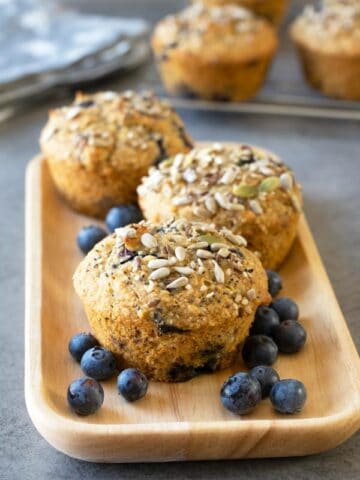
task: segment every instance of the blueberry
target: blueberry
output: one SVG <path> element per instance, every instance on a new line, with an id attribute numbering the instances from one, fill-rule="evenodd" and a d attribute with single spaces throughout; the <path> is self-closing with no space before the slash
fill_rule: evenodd
<path id="1" fill-rule="evenodd" d="M 258 381 L 247 373 L 239 372 L 227 379 L 221 389 L 220 396 L 223 406 L 233 413 L 241 415 L 252 412 L 257 405 L 261 400 L 261 387 Z"/>
<path id="2" fill-rule="evenodd" d="M 287 320 L 297 320 L 299 316 L 299 309 L 297 305 L 294 301 L 287 297 L 282 297 L 275 300 L 270 304 L 270 308 L 274 309 L 277 313 L 281 322 Z"/>
<path id="3" fill-rule="evenodd" d="M 108 212 L 106 217 L 105 222 L 110 232 L 112 232 L 117 228 L 123 227 L 131 223 L 137 223 L 143 219 L 142 214 L 140 210 L 137 205 L 131 204 L 126 204 L 113 207 Z"/>
<path id="4" fill-rule="evenodd" d="M 250 330 L 250 335 L 256 335 L 260 334 L 270 336 L 272 335 L 272 332 L 275 326 L 279 325 L 280 323 L 279 317 L 275 310 L 265 306 L 259 306 L 256 312 L 254 321 Z"/>
<path id="5" fill-rule="evenodd" d="M 272 365 L 276 360 L 278 352 L 278 348 L 274 341 L 270 337 L 263 335 L 254 335 L 248 337 L 245 341 L 242 351 L 242 357 L 244 361 L 248 368 L 252 368 L 259 365 Z"/>
<path id="6" fill-rule="evenodd" d="M 70 384 L 68 388 L 67 395 L 68 404 L 73 411 L 79 415 L 86 416 L 95 413 L 100 408 L 103 403 L 104 397 L 104 392 L 102 387 L 95 379 L 87 377 L 81 377 Z"/>
<path id="7" fill-rule="evenodd" d="M 91 348 L 99 345 L 99 343 L 95 337 L 91 334 L 82 332 L 73 336 L 70 340 L 68 346 L 69 351 L 74 359 L 80 363 L 82 357 L 85 352 Z"/>
<path id="8" fill-rule="evenodd" d="M 290 414 L 297 413 L 301 411 L 305 403 L 307 396 L 306 388 L 302 382 L 292 379 L 278 381 L 272 388 L 270 394 L 270 399 L 276 411 Z"/>
<path id="9" fill-rule="evenodd" d="M 257 379 L 260 384 L 262 393 L 262 398 L 268 397 L 272 388 L 274 384 L 280 380 L 278 373 L 273 368 L 269 366 L 261 365 L 262 366 L 257 366 L 250 370 L 249 375 L 254 378 Z"/>
<path id="10" fill-rule="evenodd" d="M 117 381 L 118 391 L 127 401 L 132 402 L 137 400 L 141 398 L 146 394 L 148 387 L 148 381 L 145 375 L 139 370 L 135 368 L 129 368 L 122 371 L 119 375 Z"/>
<path id="11" fill-rule="evenodd" d="M 97 346 L 90 349 L 85 352 L 81 359 L 81 367 L 84 373 L 88 376 L 93 378 L 97 380 L 105 380 L 110 378 L 114 373 L 116 369 L 116 361 L 114 355 L 108 350 L 102 347 Z"/>
<path id="12" fill-rule="evenodd" d="M 78 246 L 83 253 L 86 254 L 99 242 L 107 236 L 107 234 L 105 230 L 95 225 L 91 225 L 82 228 L 79 232 L 77 236 L 77 242 Z"/>
<path id="13" fill-rule="evenodd" d="M 307 335 L 305 330 L 299 322 L 295 320 L 285 320 L 279 325 L 274 328 L 273 334 L 273 338 L 278 347 L 280 352 L 287 353 L 296 353 L 302 348 L 306 341 Z"/>
<path id="14" fill-rule="evenodd" d="M 267 275 L 268 279 L 268 290 L 271 296 L 274 297 L 277 295 L 282 288 L 282 280 L 279 274 L 276 272 L 272 270 L 266 270 Z"/>

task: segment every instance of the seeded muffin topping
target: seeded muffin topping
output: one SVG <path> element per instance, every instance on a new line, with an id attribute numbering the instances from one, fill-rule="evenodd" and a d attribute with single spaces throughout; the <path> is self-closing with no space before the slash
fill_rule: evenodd
<path id="1" fill-rule="evenodd" d="M 151 92 L 137 93 L 131 90 L 120 93 L 110 91 L 89 95 L 78 93 L 72 105 L 60 108 L 51 112 L 50 121 L 42 132 L 41 143 L 54 141 L 66 144 L 72 139 L 72 147 L 79 162 L 89 166 L 94 162 L 91 151 L 96 148 L 108 150 L 108 160 L 111 164 L 111 153 L 119 147 L 152 152 L 158 150 L 161 158 L 167 155 L 166 141 L 161 133 L 161 125 L 157 132 L 151 122 L 153 120 L 170 122 L 186 147 L 191 147 L 192 143 L 185 133 L 182 122 L 170 105 L 165 101 L 159 99 Z"/>
<path id="2" fill-rule="evenodd" d="M 179 154 L 160 163 L 159 167 L 150 169 L 149 176 L 144 178 L 142 184 L 138 188 L 139 195 L 143 196 L 149 191 L 159 192 L 161 190 L 171 201 L 174 206 L 191 206 L 194 215 L 203 218 L 213 218 L 221 209 L 240 212 L 249 210 L 258 215 L 262 215 L 267 206 L 267 198 L 276 190 L 281 189 L 285 195 L 289 197 L 294 209 L 301 211 L 301 206 L 294 189 L 295 184 L 292 172 L 274 155 L 253 147 L 246 145 L 228 148 L 220 144 L 215 144 L 209 148 L 195 149 L 186 155 Z"/>
<path id="3" fill-rule="evenodd" d="M 234 41 L 242 44 L 241 55 L 248 49 L 252 50 L 252 45 L 259 31 L 262 31 L 266 38 L 271 44 L 275 43 L 273 30 L 266 20 L 256 16 L 250 11 L 245 8 L 234 5 L 216 6 L 210 7 L 197 3 L 187 8 L 175 15 L 166 17 L 157 27 L 157 32 L 162 39 L 164 49 L 161 55 L 165 58 L 174 49 L 183 49 L 187 51 L 200 52 L 204 56 L 225 53 L 230 56 L 229 45 L 234 48 Z M 268 46 L 258 46 L 258 51 L 267 50 Z M 236 56 L 241 52 L 232 52 Z"/>

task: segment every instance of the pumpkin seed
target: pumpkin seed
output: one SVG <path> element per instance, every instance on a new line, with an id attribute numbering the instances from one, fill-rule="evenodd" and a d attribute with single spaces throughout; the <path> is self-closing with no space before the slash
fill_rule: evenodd
<path id="1" fill-rule="evenodd" d="M 233 186 L 232 193 L 236 196 L 244 198 L 250 198 L 256 196 L 257 192 L 257 190 L 256 186 L 247 184 L 239 184 Z"/>
<path id="2" fill-rule="evenodd" d="M 260 182 L 259 191 L 262 192 L 270 192 L 276 189 L 280 186 L 280 180 L 278 177 L 272 176 L 262 180 L 261 184 Z"/>
<path id="3" fill-rule="evenodd" d="M 209 245 L 210 245 L 214 243 L 220 243 L 222 242 L 221 238 L 218 237 L 214 235 L 203 235 L 199 237 L 199 241 L 201 242 L 205 242 Z"/>

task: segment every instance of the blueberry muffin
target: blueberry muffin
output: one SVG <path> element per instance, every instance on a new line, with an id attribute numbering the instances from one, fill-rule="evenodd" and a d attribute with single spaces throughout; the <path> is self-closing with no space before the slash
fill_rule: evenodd
<path id="1" fill-rule="evenodd" d="M 74 209 L 85 214 L 102 217 L 113 204 L 130 203 L 136 199 L 136 188 L 141 177 L 146 174 L 148 168 L 167 156 L 188 151 L 192 145 L 191 141 L 184 129 L 183 123 L 173 109 L 165 102 L 158 99 L 151 92 L 137 93 L 127 91 L 121 94 L 113 92 L 104 92 L 93 95 L 78 94 L 72 105 L 51 111 L 49 120 L 42 132 L 40 141 L 42 151 L 48 163 L 53 180 L 58 190 Z"/>
<path id="2" fill-rule="evenodd" d="M 201 4 L 194 4 L 178 14 L 167 17 L 159 23 L 155 29 L 152 40 L 152 46 L 158 65 L 159 71 L 165 86 L 170 93 L 213 100 L 234 101 L 246 100 L 254 96 L 263 84 L 268 68 L 277 48 L 278 41 L 275 29 L 267 20 L 257 17 L 247 9 L 232 5 L 220 7 L 207 7 Z"/>
<path id="3" fill-rule="evenodd" d="M 187 154 L 179 154 L 164 161 L 157 167 L 151 168 L 149 174 L 138 188 L 139 202 L 146 219 L 156 222 L 163 221 L 173 216 L 191 220 L 206 221 L 231 229 L 234 233 L 243 235 L 248 240 L 248 247 L 259 255 L 265 267 L 275 269 L 279 267 L 289 251 L 295 238 L 302 202 L 300 188 L 288 167 L 275 155 L 258 148 L 246 145 L 226 146 L 215 144 L 211 147 L 196 149 Z"/>
<path id="4" fill-rule="evenodd" d="M 256 255 L 245 248 L 246 240 L 224 228 L 219 230 L 213 225 L 179 219 L 162 225 L 143 222 L 122 228 L 96 245 L 79 266 L 74 276 L 74 287 L 82 301 L 93 332 L 100 343 L 115 354 L 121 368 L 130 366 L 138 368 L 150 378 L 159 381 L 174 382 L 187 380 L 201 373 L 210 372 L 230 366 L 238 356 L 238 349 L 248 332 L 258 305 L 269 302 L 266 273 Z"/>
<path id="5" fill-rule="evenodd" d="M 194 0 L 202 3 L 206 6 L 219 6 L 231 4 L 242 6 L 247 8 L 252 11 L 257 15 L 265 17 L 273 23 L 279 25 L 283 19 L 289 5 L 289 0 Z"/>
<path id="6" fill-rule="evenodd" d="M 315 88 L 329 96 L 349 100 L 360 100 L 360 2 L 356 0 L 326 0 L 320 8 L 316 9 L 309 5 L 291 26 L 291 36 L 297 47 L 299 55 L 307 81 Z"/>

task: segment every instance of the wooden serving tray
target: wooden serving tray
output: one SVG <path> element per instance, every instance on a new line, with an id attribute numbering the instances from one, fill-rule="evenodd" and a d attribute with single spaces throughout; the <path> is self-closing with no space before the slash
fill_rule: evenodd
<path id="1" fill-rule="evenodd" d="M 117 393 L 114 379 L 103 383 L 105 394 L 104 406 L 94 415 L 81 418 L 72 413 L 67 406 L 66 395 L 68 384 L 82 374 L 79 365 L 73 361 L 67 351 L 68 339 L 75 333 L 89 329 L 81 304 L 73 289 L 71 278 L 76 266 L 82 257 L 74 243 L 78 229 L 93 220 L 73 213 L 56 194 L 45 163 L 39 156 L 30 163 L 27 173 L 26 217 L 26 315 L 25 338 L 25 390 L 27 407 L 32 420 L 42 436 L 57 449 L 71 456 L 89 461 L 118 462 L 164 461 L 305 455 L 320 452 L 336 446 L 352 435 L 360 426 L 360 365 L 359 358 L 305 219 L 301 218 L 297 241 L 281 272 L 285 286 L 284 293 L 294 298 L 300 305 L 302 322 L 308 331 L 308 341 L 303 351 L 293 356 L 280 355 L 275 367 L 283 378 L 293 377 L 302 380 L 308 389 L 308 401 L 302 413 L 294 416 L 283 416 L 274 412 L 267 399 L 252 414 L 240 417 L 228 413 L 220 404 L 219 391 L 224 379 L 231 373 L 244 368 L 240 363 L 231 370 L 202 376 L 181 384 L 150 383 L 147 396 L 134 404 L 127 404 Z"/>

